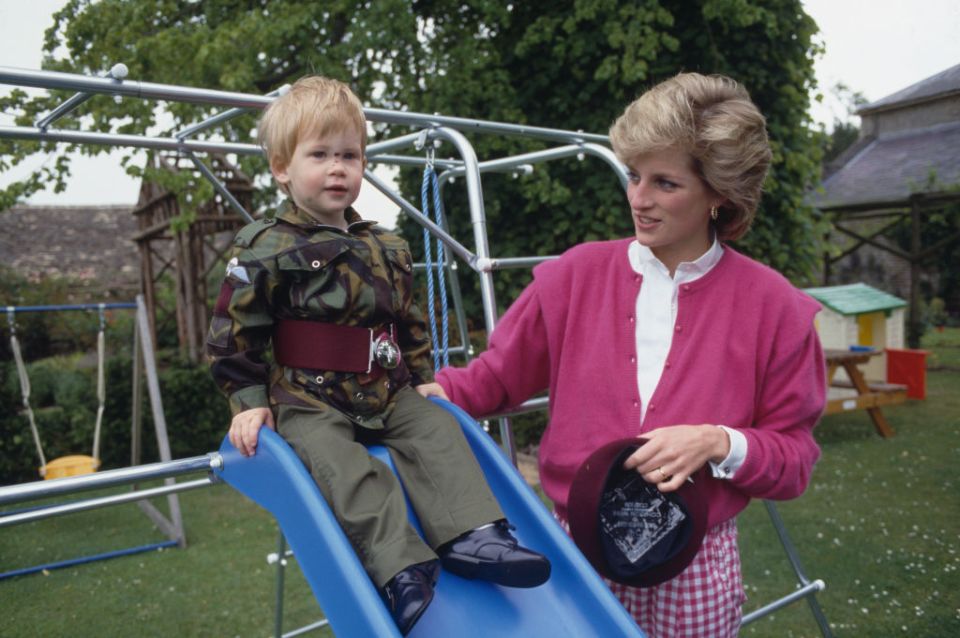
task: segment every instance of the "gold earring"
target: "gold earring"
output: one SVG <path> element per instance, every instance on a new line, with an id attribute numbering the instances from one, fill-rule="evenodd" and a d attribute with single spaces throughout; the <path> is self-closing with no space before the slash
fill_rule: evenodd
<path id="1" fill-rule="evenodd" d="M 717 221 L 719 214 L 718 207 L 714 206 L 710 208 L 710 216 L 713 221 Z"/>

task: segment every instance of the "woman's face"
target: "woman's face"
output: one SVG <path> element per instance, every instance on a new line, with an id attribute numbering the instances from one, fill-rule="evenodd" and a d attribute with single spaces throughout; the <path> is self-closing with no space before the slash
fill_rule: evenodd
<path id="1" fill-rule="evenodd" d="M 656 257 L 673 272 L 681 262 L 696 260 L 708 250 L 711 244 L 709 224 L 711 207 L 721 205 L 724 199 L 710 189 L 694 169 L 693 159 L 684 151 L 670 149 L 639 155 L 629 166 L 629 181 L 627 193 L 638 242 L 650 248 Z"/>

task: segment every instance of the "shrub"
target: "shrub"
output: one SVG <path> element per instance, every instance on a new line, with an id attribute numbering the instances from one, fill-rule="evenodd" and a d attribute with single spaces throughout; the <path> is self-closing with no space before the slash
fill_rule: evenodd
<path id="1" fill-rule="evenodd" d="M 91 365 L 80 357 L 56 357 L 27 364 L 31 385 L 31 405 L 47 462 L 68 454 L 92 454 L 97 406 L 96 387 L 96 364 Z M 215 386 L 205 365 L 196 366 L 178 358 L 164 362 L 158 373 L 165 418 L 173 458 L 198 455 L 217 449 L 229 423 L 229 410 L 226 402 Z M 0 484 L 14 484 L 38 479 L 39 460 L 34 445 L 27 416 L 21 413 L 22 403 L 16 369 L 12 362 L 3 362 L 0 370 Z M 129 351 L 107 358 L 105 370 L 105 408 L 101 431 L 100 454 L 103 469 L 129 466 L 131 462 L 132 402 L 132 361 Z M 159 460 L 152 413 L 145 383 L 142 395 L 142 464 Z"/>

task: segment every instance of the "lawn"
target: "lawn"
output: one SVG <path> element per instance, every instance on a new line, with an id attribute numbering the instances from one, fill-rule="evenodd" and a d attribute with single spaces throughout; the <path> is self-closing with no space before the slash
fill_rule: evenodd
<path id="1" fill-rule="evenodd" d="M 889 440 L 878 437 L 865 412 L 825 417 L 816 433 L 824 451 L 809 490 L 801 499 L 778 505 L 810 578 L 824 579 L 828 588 L 817 597 L 837 636 L 960 636 L 960 499 L 952 468 L 960 456 L 960 329 L 928 335 L 925 345 L 929 350 L 928 399 L 884 409 L 897 435 Z M 3 618 L 0 625 L 1 636 L 268 636 L 273 628 L 274 570 L 265 557 L 276 549 L 277 527 L 270 516 L 226 486 L 184 492 L 180 498 L 188 534 L 188 549 L 161 551 L 0 581 Z M 120 506 L 66 517 L 0 529 L 0 571 L 162 539 L 134 506 Z M 739 519 L 749 611 L 790 592 L 797 585 L 761 503 L 754 503 Z M 800 602 L 745 627 L 742 636 L 784 637 L 820 635 L 805 602 Z M 285 630 L 316 620 L 321 613 L 292 561 L 288 571 Z"/>

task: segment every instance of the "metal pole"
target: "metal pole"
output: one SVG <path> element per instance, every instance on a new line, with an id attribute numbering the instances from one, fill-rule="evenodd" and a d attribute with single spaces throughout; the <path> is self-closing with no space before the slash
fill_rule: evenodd
<path id="1" fill-rule="evenodd" d="M 220 113 L 200 122 L 184 128 L 174 134 L 177 139 L 184 139 L 215 125 L 229 120 L 237 116 L 250 111 L 250 109 L 244 108 L 234 108 Z M 267 93 L 264 97 L 274 98 L 286 93 L 290 88 L 290 84 L 286 84 L 274 91 Z"/>
<path id="2" fill-rule="evenodd" d="M 378 142 L 369 144 L 366 149 L 367 158 L 372 162 L 379 162 L 375 157 L 378 154 L 382 154 L 396 149 L 408 147 L 414 144 L 421 136 L 421 132 L 415 132 Z"/>
<path id="3" fill-rule="evenodd" d="M 408 202 L 370 170 L 366 169 L 364 173 L 365 178 L 375 187 L 397 205 L 418 223 L 426 228 L 437 237 L 453 252 L 470 266 L 474 268 L 478 258 L 445 231 L 422 214 L 418 208 Z"/>
<path id="4" fill-rule="evenodd" d="M 227 188 L 193 152 L 188 150 L 186 152 L 188 156 L 201 173 L 213 186 L 217 191 L 249 224 L 255 221 L 253 217 L 233 195 Z"/>
<path id="5" fill-rule="evenodd" d="M 73 110 L 93 96 L 93 94 L 81 92 L 74 95 L 58 106 L 50 113 L 36 122 L 36 126 L 41 129 L 45 129 L 52 123 Z M 128 70 L 126 66 L 122 64 L 116 64 L 110 70 L 106 76 L 117 82 L 121 82 L 128 74 Z"/>
<path id="6" fill-rule="evenodd" d="M 117 302 L 115 303 L 107 303 L 101 304 L 97 303 L 79 304 L 55 305 L 12 306 L 7 307 L 6 310 L 16 313 L 30 312 L 69 311 L 100 310 L 101 306 L 104 310 L 111 309 L 134 309 L 137 307 L 135 302 Z"/>
<path id="7" fill-rule="evenodd" d="M 178 483 L 97 498 L 88 499 L 19 512 L 7 515 L 0 513 L 0 528 L 37 520 L 55 517 L 120 504 L 144 500 L 149 498 L 168 495 L 202 487 L 207 487 L 215 483 L 212 478 L 209 477 L 188 482 Z"/>
<path id="8" fill-rule="evenodd" d="M 428 162 L 422 157 L 391 154 L 379 154 L 381 155 L 368 156 L 368 160 L 372 163 L 388 164 L 398 166 L 423 166 Z M 463 164 L 456 160 L 436 158 L 433 163 L 436 166 L 445 170 L 452 170 L 461 166 Z"/>
<path id="9" fill-rule="evenodd" d="M 742 617 L 741 626 L 748 624 L 774 612 L 799 600 L 806 597 L 813 596 L 816 592 L 825 589 L 825 583 L 821 580 L 816 580 L 787 595 L 752 612 Z M 828 629 L 824 636 L 828 636 L 832 635 Z"/>
<path id="10" fill-rule="evenodd" d="M 127 80 L 119 84 L 111 79 L 86 76 L 61 72 L 28 70 L 9 67 L 0 67 L 0 83 L 48 89 L 60 89 L 152 99 L 215 105 L 248 109 L 266 107 L 273 99 L 265 96 Z M 440 126 L 470 132 L 513 135 L 571 143 L 595 142 L 606 143 L 608 138 L 602 135 L 556 129 L 412 112 L 399 112 L 383 109 L 365 108 L 364 113 L 369 121 L 424 127 Z"/>
<path id="11" fill-rule="evenodd" d="M 516 268 L 529 268 L 543 262 L 558 259 L 557 255 L 549 256 L 524 257 L 508 258 L 492 258 L 489 263 L 491 270 L 498 270 Z"/>
<path id="12" fill-rule="evenodd" d="M 480 162 L 479 167 L 481 173 L 488 172 L 509 172 L 533 163 L 575 156 L 585 152 L 582 145 L 567 145 L 541 151 L 537 151 Z M 465 170 L 462 164 L 440 175 L 440 180 L 447 179 L 465 174 Z"/>
<path id="13" fill-rule="evenodd" d="M 219 453 L 213 452 L 206 455 L 133 467 L 102 471 L 94 474 L 38 481 L 17 485 L 0 487 L 0 505 L 65 495 L 83 491 L 99 489 L 198 472 L 208 472 L 222 467 L 222 458 Z"/>
<path id="14" fill-rule="evenodd" d="M 473 147 L 463 134 L 453 129 L 441 127 L 426 131 L 426 139 L 429 144 L 435 139 L 445 139 L 453 144 L 459 153 L 464 163 L 468 200 L 474 236 L 477 261 L 474 267 L 479 273 L 481 298 L 483 303 L 485 324 L 488 336 L 493 330 L 497 320 L 497 311 L 490 262 L 485 213 L 480 175 L 479 164 Z M 499 421 L 502 447 L 513 465 L 517 464 L 515 443 L 511 426 L 508 419 L 502 417 Z"/>
<path id="15" fill-rule="evenodd" d="M 809 606 L 824 638 L 832 638 L 832 631 L 814 595 L 817 591 L 824 590 L 825 584 L 820 580 L 811 582 L 805 574 L 800 561 L 798 553 L 787 532 L 785 523 L 773 501 L 765 500 L 763 502 L 778 537 L 794 572 L 804 592 Z M 765 613 L 770 613 L 774 610 L 798 599 L 798 596 L 792 595 L 772 603 L 748 616 L 741 622 L 747 622 L 747 618 L 751 621 Z M 764 611 L 769 607 L 771 611 Z"/>
<path id="16" fill-rule="evenodd" d="M 281 638 L 283 635 L 283 605 L 285 581 L 284 581 L 286 562 L 286 544 L 285 537 L 282 530 L 278 530 L 278 534 L 275 603 L 275 615 L 274 634 L 275 638 Z"/>
<path id="17" fill-rule="evenodd" d="M 38 128 L 11 126 L 0 126 L 0 138 L 4 138 L 82 144 L 93 144 L 176 151 L 192 150 L 196 152 L 219 152 L 251 155 L 262 153 L 260 147 L 254 144 L 249 144 L 196 140 L 181 140 L 174 138 L 163 138 L 111 133 L 97 133 L 63 130 L 45 131 Z"/>

